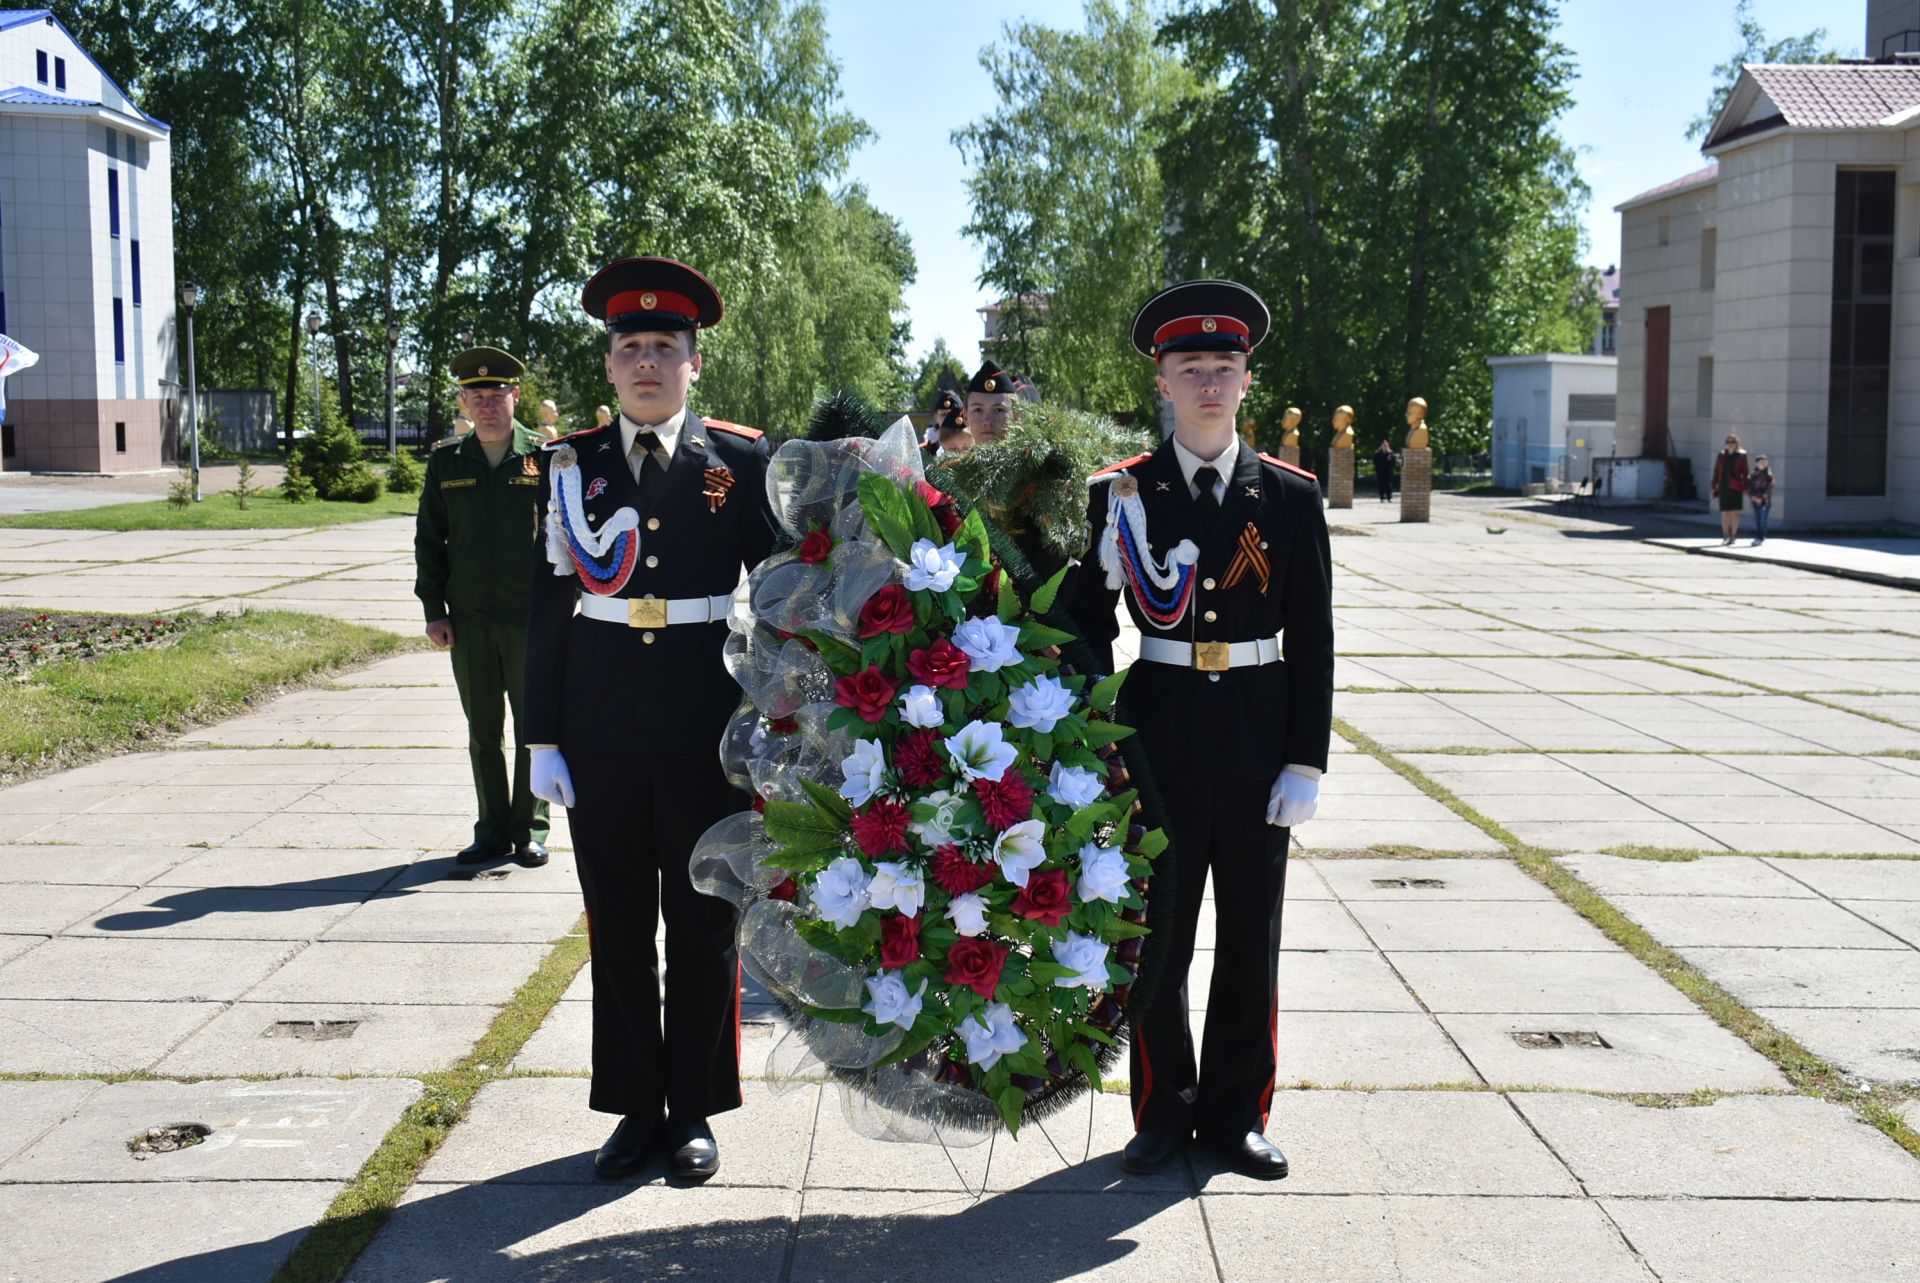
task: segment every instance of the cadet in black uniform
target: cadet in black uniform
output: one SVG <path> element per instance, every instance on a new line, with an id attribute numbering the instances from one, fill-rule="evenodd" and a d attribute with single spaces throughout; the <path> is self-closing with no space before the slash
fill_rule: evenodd
<path id="1" fill-rule="evenodd" d="M 1038 400 L 1038 394 L 1032 382 L 987 358 L 968 383 L 965 413 L 975 445 L 1005 436 L 1014 400 Z"/>
<path id="2" fill-rule="evenodd" d="M 704 275 L 671 259 L 637 258 L 612 263 L 586 283 L 582 303 L 608 330 L 607 378 L 617 387 L 619 420 L 547 443 L 541 454 L 541 537 L 535 547 L 527 658 L 527 724 L 536 792 L 567 807 L 590 925 L 595 989 L 591 1108 L 624 1116 L 594 1162 L 603 1177 L 628 1176 L 664 1134 L 675 1175 L 703 1180 L 718 1171 L 719 1155 L 706 1118 L 739 1107 L 739 971 L 732 906 L 693 889 L 688 869 L 693 845 L 710 825 L 749 804 L 722 774 L 717 748 L 740 693 L 722 660 L 730 598 L 743 573 L 772 552 L 776 529 L 766 490 L 767 444 L 758 430 L 695 416 L 686 397 L 702 366 L 696 333 L 721 319 L 722 301 Z M 669 992 L 663 1015 L 656 926 L 665 919 Z"/>
<path id="3" fill-rule="evenodd" d="M 536 459 L 543 437 L 514 421 L 523 363 L 502 350 L 482 346 L 458 354 L 451 363 L 463 411 L 477 425 L 472 432 L 443 440 L 430 455 L 416 520 L 416 592 L 426 616 L 426 635 L 438 646 L 450 648 L 453 671 L 469 730 L 469 754 L 479 807 L 473 843 L 458 855 L 459 862 L 468 865 L 513 854 L 530 866 L 548 863 L 549 806 L 530 792 L 522 697 L 528 590 L 524 545 L 534 529 L 540 489 Z M 511 788 L 503 754 L 504 705 L 512 707 L 516 739 Z"/>
<path id="4" fill-rule="evenodd" d="M 1158 361 L 1160 394 L 1174 407 L 1175 434 L 1154 451 L 1103 470 L 1092 484 L 1092 549 L 1076 578 L 1071 614 L 1111 670 L 1120 596 L 1142 634 L 1141 653 L 1125 685 L 1128 713 L 1157 778 L 1178 856 L 1177 917 L 1155 1001 L 1132 1015 L 1131 1086 L 1137 1132 L 1122 1156 L 1127 1171 L 1155 1171 L 1194 1136 L 1250 1175 L 1286 1176 L 1285 1155 L 1264 1136 L 1277 1069 L 1277 968 L 1289 827 L 1312 817 L 1331 734 L 1333 650 L 1329 544 L 1317 483 L 1311 474 L 1257 453 L 1233 432 L 1237 412 L 1249 384 L 1248 355 L 1269 330 L 1269 312 L 1254 292 L 1231 282 L 1199 281 L 1173 287 L 1148 302 L 1134 318 L 1135 348 Z M 1188 1019 L 1187 981 L 1205 877 L 1211 870 L 1218 937 L 1198 1067 Z"/>

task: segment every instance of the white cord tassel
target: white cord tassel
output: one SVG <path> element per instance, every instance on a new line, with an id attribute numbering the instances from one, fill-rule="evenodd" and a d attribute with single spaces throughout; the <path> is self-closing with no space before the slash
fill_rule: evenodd
<path id="1" fill-rule="evenodd" d="M 580 469 L 576 466 L 559 466 L 551 467 L 551 496 L 548 521 L 548 556 L 559 576 L 574 573 L 574 561 L 568 539 L 568 529 L 588 553 L 596 559 L 604 558 L 620 534 L 633 530 L 638 541 L 639 518 L 633 508 L 623 507 L 617 510 L 597 532 L 591 530 L 585 516 L 580 490 Z M 563 525 L 560 514 L 563 507 L 567 520 Z"/>
<path id="2" fill-rule="evenodd" d="M 1123 516 L 1132 535 L 1141 566 L 1153 586 L 1165 590 L 1177 585 L 1180 567 L 1193 565 L 1199 560 L 1200 550 L 1191 540 L 1183 539 L 1170 550 L 1164 560 L 1156 560 L 1150 549 L 1144 505 L 1137 492 L 1123 495 L 1120 486 L 1116 483 L 1109 486 L 1109 510 L 1099 549 L 1099 561 L 1106 575 L 1106 587 L 1120 590 L 1125 580 L 1124 565 L 1119 546 L 1119 528 Z"/>

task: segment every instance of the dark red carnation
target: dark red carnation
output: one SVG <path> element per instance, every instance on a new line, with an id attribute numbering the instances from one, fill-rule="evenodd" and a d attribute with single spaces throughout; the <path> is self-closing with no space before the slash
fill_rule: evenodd
<path id="1" fill-rule="evenodd" d="M 767 899 L 792 902 L 796 897 L 797 886 L 794 878 L 790 875 L 767 891 Z"/>
<path id="2" fill-rule="evenodd" d="M 1040 922 L 1049 927 L 1056 927 L 1071 913 L 1073 906 L 1067 874 L 1063 871 L 1031 872 L 1027 884 L 1012 902 L 1011 908 L 1016 914 Z"/>
<path id="3" fill-rule="evenodd" d="M 869 665 L 862 673 L 838 678 L 835 688 L 835 702 L 842 706 L 854 709 L 863 720 L 870 723 L 878 723 L 884 718 L 897 693 L 898 684 L 890 680 L 875 665 Z"/>
<path id="4" fill-rule="evenodd" d="M 904 634 L 912 631 L 916 624 L 915 613 L 910 596 L 902 585 L 894 584 L 883 588 L 867 601 L 860 613 L 858 624 L 859 635 L 863 640 L 887 634 Z"/>
<path id="5" fill-rule="evenodd" d="M 881 963 L 884 969 L 901 969 L 918 960 L 920 956 L 919 935 L 922 920 L 917 916 L 910 917 L 896 913 L 882 919 Z"/>
<path id="6" fill-rule="evenodd" d="M 874 800 L 864 811 L 853 816 L 850 825 L 855 840 L 865 854 L 876 858 L 905 849 L 910 813 L 907 806 L 885 797 Z"/>
<path id="7" fill-rule="evenodd" d="M 1032 817 L 1034 795 L 1030 786 L 1020 771 L 1009 769 L 998 782 L 981 778 L 973 781 L 973 788 L 980 801 L 984 818 L 996 831 L 1003 831 Z"/>
<path id="8" fill-rule="evenodd" d="M 966 688 L 971 665 L 971 659 L 947 638 L 943 637 L 934 641 L 931 646 L 911 652 L 908 658 L 908 668 L 915 680 L 926 685 L 961 690 Z"/>
<path id="9" fill-rule="evenodd" d="M 931 788 L 945 775 L 945 759 L 936 744 L 937 731 L 929 729 L 917 729 L 906 734 L 894 745 L 893 764 L 903 783 L 910 788 Z"/>
<path id="10" fill-rule="evenodd" d="M 797 551 L 798 560 L 808 564 L 819 564 L 824 562 L 830 557 L 834 544 L 831 534 L 823 528 L 815 527 L 802 540 Z"/>
<path id="11" fill-rule="evenodd" d="M 944 845 L 937 848 L 932 863 L 932 876 L 935 882 L 952 897 L 975 892 L 992 882 L 997 873 L 997 867 L 990 864 L 977 864 L 967 859 L 963 852 L 955 845 Z"/>
<path id="12" fill-rule="evenodd" d="M 1006 947 L 982 938 L 962 938 L 948 950 L 948 963 L 944 978 L 947 982 L 969 986 L 984 999 L 991 1001 L 1009 952 Z"/>

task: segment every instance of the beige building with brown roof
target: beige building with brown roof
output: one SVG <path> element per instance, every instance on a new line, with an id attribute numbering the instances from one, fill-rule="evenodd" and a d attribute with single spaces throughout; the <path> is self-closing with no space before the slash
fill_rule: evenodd
<path id="1" fill-rule="evenodd" d="M 1620 204 L 1622 231 L 1618 452 L 1665 459 L 1668 496 L 1705 495 L 1714 455 L 1727 431 L 1738 432 L 1750 453 L 1768 453 L 1777 476 L 1775 520 L 1799 525 L 1920 520 L 1920 61 L 1903 57 L 1875 63 L 1746 67 L 1702 148 L 1713 164 Z"/>

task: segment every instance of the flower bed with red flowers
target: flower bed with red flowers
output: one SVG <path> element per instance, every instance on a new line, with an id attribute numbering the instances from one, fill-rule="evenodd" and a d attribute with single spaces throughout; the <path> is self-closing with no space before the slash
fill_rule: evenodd
<path id="1" fill-rule="evenodd" d="M 876 1047 L 891 1046 L 875 1063 L 921 1072 L 942 1085 L 982 1092 L 1008 1127 L 1016 1131 L 1030 1103 L 1081 1076 L 1097 1083 L 1104 1049 L 1113 1046 L 1146 935 L 1144 887 L 1166 837 L 1133 823 L 1140 804 L 1113 745 L 1131 732 L 1110 719 L 1120 679 L 1092 682 L 1062 665 L 1058 648 L 1073 638 L 1045 623 L 1065 571 L 1024 601 L 991 562 L 987 532 L 977 512 L 959 522 L 936 490 L 869 472 L 857 484 L 866 531 L 896 558 L 895 577 L 860 605 L 852 638 L 825 631 L 798 632 L 831 673 L 833 711 L 825 730 L 850 734 L 853 749 L 833 776 L 800 779 L 806 802 L 763 792 L 764 837 L 778 849 L 761 861 L 772 873 L 768 899 L 791 902 L 797 934 L 809 945 L 857 970 L 866 999 L 859 1007 L 804 1006 L 820 1022 L 860 1025 Z M 820 526 L 805 534 L 797 559 L 829 571 L 848 548 Z M 794 734 L 791 719 L 762 721 L 766 735 Z"/>
<path id="2" fill-rule="evenodd" d="M 40 666 L 65 659 L 88 658 L 112 652 L 141 649 L 172 642 L 191 621 L 157 617 L 0 611 L 0 676 L 20 680 Z"/>

